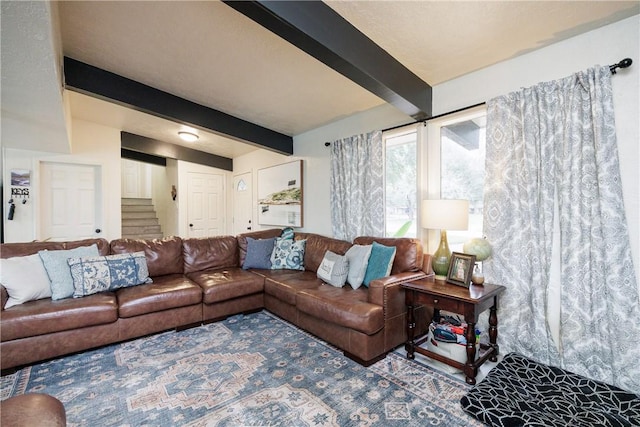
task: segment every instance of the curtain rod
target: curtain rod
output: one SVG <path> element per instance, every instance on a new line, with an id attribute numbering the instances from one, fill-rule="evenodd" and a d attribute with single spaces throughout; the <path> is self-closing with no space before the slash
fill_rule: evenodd
<path id="1" fill-rule="evenodd" d="M 412 122 L 388 128 L 381 131 L 385 132 L 396 129 L 413 124 L 422 123 L 426 124 L 428 121 L 432 120 L 448 115 L 460 112 L 480 106 L 486 104 L 486 102 L 483 102 L 465 107 L 437 115 L 424 120 Z M 615 71 L 619 68 L 628 68 L 633 62 L 631 58 L 626 58 L 615 64 L 609 66 L 610 71 L 612 75 L 618 73 Z"/>

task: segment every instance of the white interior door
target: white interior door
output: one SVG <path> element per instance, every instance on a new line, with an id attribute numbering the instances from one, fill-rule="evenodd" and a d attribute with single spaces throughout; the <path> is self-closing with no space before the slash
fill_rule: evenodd
<path id="1" fill-rule="evenodd" d="M 253 195 L 252 190 L 252 172 L 234 176 L 233 185 L 233 234 L 236 235 L 251 231 L 253 227 L 252 220 L 253 211 L 252 206 Z"/>
<path id="2" fill-rule="evenodd" d="M 122 174 L 121 197 L 124 198 L 151 198 L 151 165 L 148 164 L 127 159 L 122 159 L 121 162 L 122 169 L 121 176 Z"/>
<path id="3" fill-rule="evenodd" d="M 188 205 L 188 211 L 187 218 L 189 222 L 188 233 L 188 237 L 204 237 L 222 235 L 225 233 L 224 178 L 223 174 L 216 174 L 193 172 L 188 172 L 188 187 L 187 191 Z"/>
<path id="4" fill-rule="evenodd" d="M 100 175 L 100 167 L 96 166 L 42 162 L 41 167 L 41 186 L 42 191 L 41 204 L 41 238 L 57 241 L 73 240 L 100 236 L 101 231 L 100 217 L 101 209 L 101 196 L 97 180 Z"/>

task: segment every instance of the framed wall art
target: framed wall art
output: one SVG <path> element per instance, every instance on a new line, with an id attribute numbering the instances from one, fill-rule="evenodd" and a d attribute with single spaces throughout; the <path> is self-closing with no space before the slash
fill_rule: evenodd
<path id="1" fill-rule="evenodd" d="M 303 164 L 302 159 L 258 170 L 258 223 L 262 225 L 271 225 L 289 227 L 303 227 L 303 190 L 302 173 Z"/>
<path id="2" fill-rule="evenodd" d="M 452 252 L 451 258 L 446 282 L 466 287 L 469 287 L 471 282 L 473 271 L 476 259 L 476 256 L 457 252 Z"/>

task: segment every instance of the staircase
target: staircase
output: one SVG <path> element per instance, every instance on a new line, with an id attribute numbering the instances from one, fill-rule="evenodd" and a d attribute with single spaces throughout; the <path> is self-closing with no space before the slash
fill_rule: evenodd
<path id="1" fill-rule="evenodd" d="M 122 238 L 141 239 L 152 239 L 156 238 L 161 239 L 163 236 L 151 199 L 133 198 L 122 198 L 121 203 L 122 227 Z"/>

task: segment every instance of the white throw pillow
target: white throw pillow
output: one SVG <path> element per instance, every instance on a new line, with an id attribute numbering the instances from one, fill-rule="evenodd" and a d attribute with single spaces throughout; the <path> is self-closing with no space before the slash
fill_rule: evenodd
<path id="1" fill-rule="evenodd" d="M 19 257 L 15 257 L 4 259 L 0 259 L 0 282 L 6 288 L 9 298 L 5 306 L 7 308 L 30 301 L 39 299 L 48 298 L 52 296 L 49 278 L 39 255 L 37 253 L 32 255 Z"/>
<path id="2" fill-rule="evenodd" d="M 349 269 L 349 263 L 346 257 L 339 255 L 327 250 L 317 271 L 317 277 L 321 279 L 325 282 L 335 287 L 343 287 L 346 282 Z"/>
<path id="3" fill-rule="evenodd" d="M 363 282 L 367 268 L 369 259 L 372 249 L 372 245 L 354 245 L 346 252 L 345 256 L 349 262 L 349 270 L 347 278 L 347 282 L 351 285 L 354 290 L 359 288 Z"/>

